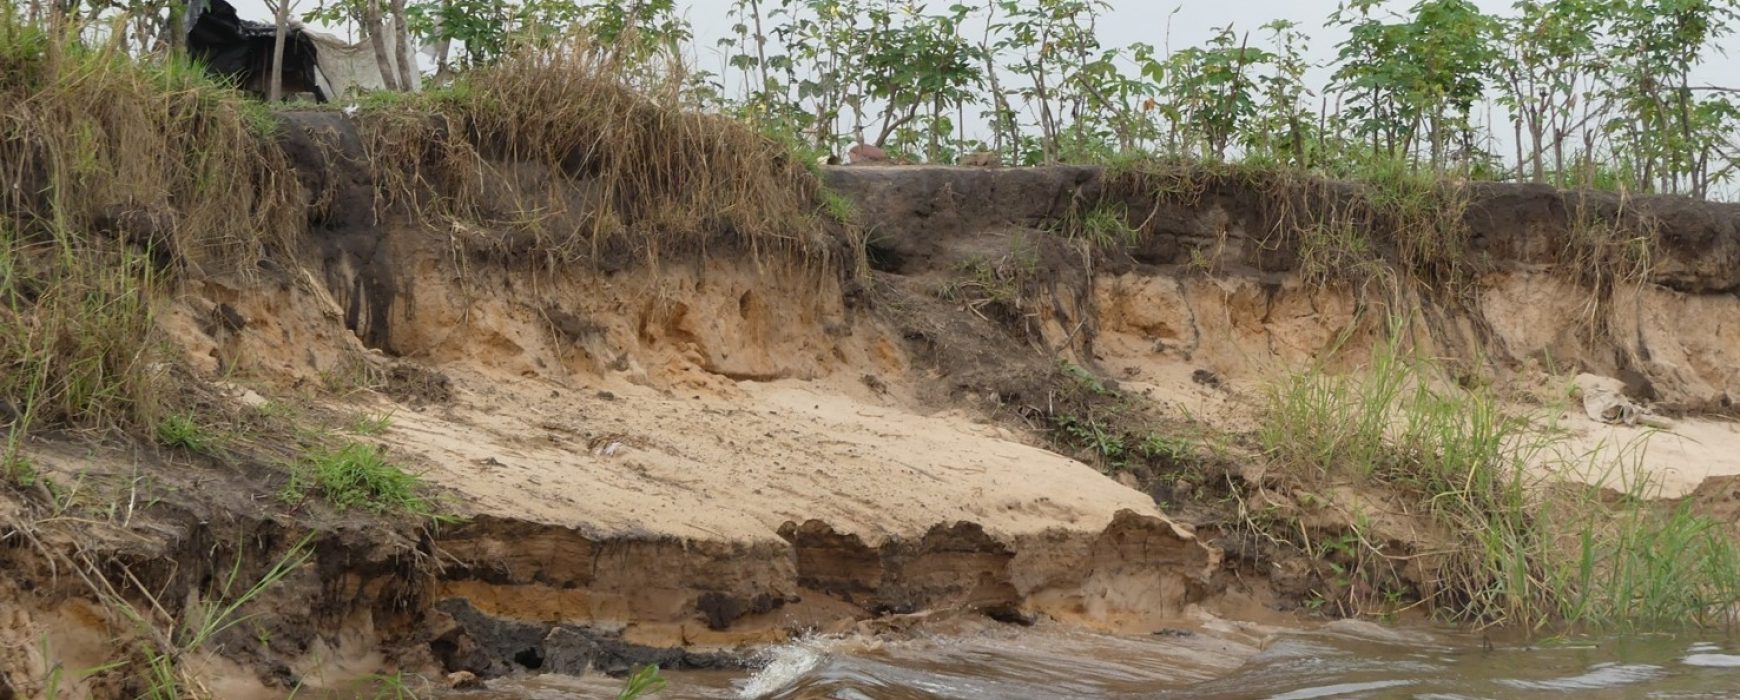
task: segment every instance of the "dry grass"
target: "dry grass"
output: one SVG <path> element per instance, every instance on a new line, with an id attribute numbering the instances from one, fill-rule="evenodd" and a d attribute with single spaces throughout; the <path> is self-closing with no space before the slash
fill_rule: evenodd
<path id="1" fill-rule="evenodd" d="M 138 62 L 114 45 L 92 47 L 52 37 L 40 30 L 8 24 L 0 32 L 0 100 L 7 104 L 0 150 L 0 177 L 6 182 L 2 211 L 14 230 L 39 242 L 71 247 L 96 245 L 99 234 L 114 234 L 136 249 L 146 248 L 184 269 L 213 275 L 246 269 L 272 246 L 284 247 L 300 226 L 299 191 L 281 153 L 268 137 L 276 122 L 266 109 L 211 81 L 199 67 L 182 61 Z"/>
<path id="2" fill-rule="evenodd" d="M 1475 272 L 1466 264 L 1469 230 L 1463 218 L 1469 195 L 1460 184 L 1411 170 L 1403 165 L 1370 167 L 1357 182 L 1338 181 L 1280 166 L 1151 161 L 1122 164 L 1105 172 L 1103 199 L 1130 206 L 1136 237 L 1153 236 L 1161 207 L 1197 208 L 1220 201 L 1235 210 L 1253 212 L 1259 229 L 1248 233 L 1260 243 L 1263 253 L 1294 264 L 1307 278 L 1367 280 L 1380 275 L 1379 265 L 1406 272 L 1407 278 L 1441 290 L 1463 290 Z"/>
<path id="3" fill-rule="evenodd" d="M 630 255 L 653 263 L 667 254 L 723 244 L 759 252 L 792 254 L 809 259 L 837 254 L 839 237 L 827 235 L 829 224 L 817 179 L 790 150 L 741 123 L 691 108 L 680 87 L 680 67 L 669 70 L 669 88 L 647 92 L 632 87 L 611 53 L 576 37 L 536 50 L 528 49 L 468 74 L 452 86 L 418 96 L 399 97 L 366 105 L 360 119 L 384 204 L 414 216 L 443 219 L 465 233 L 460 239 L 474 252 L 511 259 L 532 258 L 556 265 Z"/>
<path id="4" fill-rule="evenodd" d="M 213 82 L 191 63 L 136 60 L 114 45 L 92 47 L 19 24 L 8 15 L 0 26 L 0 185 L 0 396 L 31 425 L 150 430 L 178 389 L 162 370 L 177 358 L 156 335 L 152 301 L 182 276 L 245 275 L 266 257 L 290 258 L 312 205 L 271 136 L 280 123 L 269 109 Z M 611 53 L 575 39 L 523 51 L 444 89 L 417 95 L 389 94 L 371 100 L 360 119 L 380 205 L 449 235 L 464 254 L 558 265 L 586 261 L 657 261 L 673 253 L 731 247 L 808 262 L 829 261 L 848 270 L 861 262 L 852 228 L 834 220 L 816 177 L 786 147 L 724 117 L 689 109 L 679 89 L 647 91 L 644 73 L 632 87 Z"/>
<path id="5" fill-rule="evenodd" d="M 1619 289 L 1642 286 L 1650 279 L 1658 253 L 1659 225 L 1654 218 L 1631 207 L 1628 198 L 1620 197 L 1617 211 L 1610 216 L 1597 215 L 1587 195 L 1579 195 L 1569 198 L 1567 235 L 1557 255 L 1564 272 L 1591 293 L 1584 299 L 1578 325 L 1585 338 L 1592 339 L 1610 339 L 1609 317 L 1615 294 Z"/>
<path id="6" fill-rule="evenodd" d="M 178 274 L 244 274 L 273 247 L 282 249 L 300 224 L 299 189 L 277 148 L 263 136 L 271 123 L 269 113 L 210 81 L 198 68 L 182 62 L 138 63 L 115 45 L 89 46 L 20 24 L 8 13 L 0 21 L 0 183 L 0 397 L 18 417 L 9 448 L 30 425 L 146 429 L 178 389 L 166 376 L 173 357 L 156 336 L 151 301 Z"/>

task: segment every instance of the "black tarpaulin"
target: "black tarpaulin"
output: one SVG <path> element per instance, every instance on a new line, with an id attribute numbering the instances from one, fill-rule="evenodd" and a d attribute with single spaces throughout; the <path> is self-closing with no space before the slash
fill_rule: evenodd
<path id="1" fill-rule="evenodd" d="M 241 89 L 263 97 L 266 93 L 271 69 L 276 27 L 272 24 L 243 20 L 226 0 L 191 0 L 189 15 L 196 17 L 188 30 L 188 49 L 191 56 L 203 63 L 209 73 L 232 81 Z M 300 92 L 311 93 L 318 102 L 326 102 L 327 94 L 320 86 L 317 62 L 317 51 L 313 42 L 300 28 L 292 27 L 287 30 L 283 58 L 283 92 L 286 96 Z"/>

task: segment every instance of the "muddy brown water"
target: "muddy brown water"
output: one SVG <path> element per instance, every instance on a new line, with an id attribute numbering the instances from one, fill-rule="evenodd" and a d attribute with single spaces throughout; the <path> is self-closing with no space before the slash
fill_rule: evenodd
<path id="1" fill-rule="evenodd" d="M 1335 623 L 1315 629 L 1253 635 L 1210 631 L 1124 638 L 1060 629 L 986 630 L 963 634 L 923 635 L 892 642 L 821 638 L 798 641 L 767 650 L 760 671 L 668 672 L 669 688 L 653 697 L 675 700 L 758 698 L 785 700 L 827 698 L 844 700 L 956 698 L 1140 698 L 1305 700 L 1315 698 L 1405 698 L 1425 700 L 1524 698 L 1740 698 L 1740 638 L 1717 633 L 1557 639 L 1548 641 L 1490 643 L 1481 636 L 1462 632 L 1388 627 L 1367 623 Z M 545 700 L 616 697 L 620 679 L 544 676 L 493 681 L 489 690 L 451 695 L 478 700 Z"/>

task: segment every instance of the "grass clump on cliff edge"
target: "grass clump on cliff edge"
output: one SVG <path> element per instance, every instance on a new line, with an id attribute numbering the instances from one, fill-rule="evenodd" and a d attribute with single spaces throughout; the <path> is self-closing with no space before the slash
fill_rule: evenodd
<path id="1" fill-rule="evenodd" d="M 194 416 L 187 414 L 172 414 L 163 419 L 156 425 L 156 435 L 158 443 L 167 447 L 186 450 L 196 453 L 213 453 L 221 447 L 224 439 L 222 434 L 203 424 Z"/>
<path id="2" fill-rule="evenodd" d="M 756 251 L 819 255 L 831 252 L 817 207 L 839 216 L 839 203 L 818 199 L 819 183 L 803 161 L 783 145 L 730 118 L 698 110 L 685 91 L 677 63 L 656 80 L 631 79 L 614 51 L 576 35 L 544 45 L 530 46 L 462 76 L 450 87 L 364 110 L 359 117 L 383 200 L 416 216 L 433 214 L 478 229 L 460 239 L 475 252 L 564 263 L 629 253 L 651 261 L 670 251 L 701 249 L 717 241 Z M 519 163 L 546 167 L 552 176 L 526 177 Z"/>
<path id="3" fill-rule="evenodd" d="M 1334 180 L 1323 175 L 1276 164 L 1145 160 L 1123 162 L 1105 170 L 1100 204 L 1083 210 L 1090 215 L 1109 206 L 1129 207 L 1134 229 L 1127 239 L 1137 242 L 1156 233 L 1161 208 L 1210 206 L 1216 198 L 1256 213 L 1260 230 L 1247 232 L 1264 250 L 1286 253 L 1308 277 L 1322 279 L 1369 278 L 1380 263 L 1390 265 L 1429 286 L 1446 291 L 1458 291 L 1471 281 L 1473 272 L 1465 265 L 1469 231 L 1464 218 L 1469 196 L 1463 184 L 1402 161 L 1374 159 L 1359 166 L 1349 180 Z"/>
<path id="4" fill-rule="evenodd" d="M 421 495 L 421 480 L 387 461 L 380 448 L 353 441 L 337 449 L 316 449 L 309 452 L 293 473 L 282 494 L 283 500 L 294 503 L 304 500 L 310 492 L 317 492 L 339 509 L 360 508 L 377 514 L 403 513 L 424 517 L 438 517 L 433 504 Z"/>
<path id="5" fill-rule="evenodd" d="M 145 430 L 175 401 L 175 384 L 165 376 L 172 355 L 156 336 L 151 303 L 180 271 L 220 274 L 247 270 L 269 245 L 281 244 L 302 215 L 293 205 L 298 193 L 279 152 L 260 135 L 260 107 L 208 79 L 198 67 L 178 59 L 149 64 L 133 60 L 117 42 L 93 46 L 78 41 L 75 27 L 63 36 L 22 24 L 13 13 L 0 13 L 0 153 L 0 401 L 14 417 L 11 449 L 24 430 L 35 426 Z"/>
<path id="6" fill-rule="evenodd" d="M 1304 482 L 1302 506 L 1288 517 L 1258 513 L 1258 529 L 1317 554 L 1332 575 L 1321 595 L 1345 615 L 1390 609 L 1406 594 L 1440 617 L 1462 622 L 1540 627 L 1556 623 L 1631 628 L 1654 628 L 1726 622 L 1740 600 L 1740 547 L 1717 523 L 1682 504 L 1666 507 L 1649 501 L 1647 479 L 1620 478 L 1618 498 L 1602 498 L 1600 490 L 1569 478 L 1571 466 L 1608 465 L 1601 473 L 1626 477 L 1640 472 L 1622 450 L 1573 455 L 1548 424 L 1507 413 L 1486 389 L 1451 386 L 1430 361 L 1406 355 L 1395 340 L 1379 347 L 1363 373 L 1340 377 L 1316 368 L 1287 377 L 1270 390 L 1257 438 L 1273 467 Z"/>
<path id="7" fill-rule="evenodd" d="M 1262 162 L 1229 163 L 1147 159 L 1121 161 L 1105 168 L 1098 199 L 1078 207 L 1063 227 L 1071 231 L 1104 230 L 1109 219 L 1133 228 L 1125 237 L 1100 236 L 1102 252 L 1133 251 L 1173 222 L 1163 211 L 1220 208 L 1253 229 L 1244 232 L 1257 249 L 1244 251 L 1248 261 L 1266 269 L 1291 269 L 1313 283 L 1348 282 L 1373 293 L 1361 298 L 1384 299 L 1399 307 L 1403 290 L 1462 308 L 1473 307 L 1478 290 L 1474 280 L 1491 269 L 1475 245 L 1469 212 L 1480 192 L 1464 178 L 1427 169 L 1405 160 L 1374 156 L 1357 158 L 1333 174 Z M 1647 282 L 1653 269 L 1658 222 L 1647 208 L 1639 209 L 1624 195 L 1602 195 L 1583 191 L 1558 193 L 1555 202 L 1563 207 L 1562 230 L 1544 232 L 1559 239 L 1547 255 L 1558 273 L 1586 289 L 1586 325 L 1596 331 L 1616 289 Z M 1128 218 L 1107 219 L 1107 210 L 1128 210 Z M 1220 248 L 1227 244 L 1229 225 L 1217 232 Z"/>

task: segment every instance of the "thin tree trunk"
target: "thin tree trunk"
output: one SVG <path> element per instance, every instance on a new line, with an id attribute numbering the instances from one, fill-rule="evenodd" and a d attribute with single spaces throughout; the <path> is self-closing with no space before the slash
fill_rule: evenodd
<path id="1" fill-rule="evenodd" d="M 965 149 L 967 142 L 965 127 L 964 100 L 956 102 L 956 125 L 957 129 L 955 146 L 958 154 Z"/>
<path id="2" fill-rule="evenodd" d="M 1564 147 L 1565 134 L 1560 128 L 1555 127 L 1553 141 L 1554 163 L 1554 168 L 1555 178 L 1563 179 L 1560 174 L 1564 172 L 1564 164 L 1565 160 Z"/>
<path id="3" fill-rule="evenodd" d="M 993 121 L 993 150 L 1002 157 L 1004 142 L 1003 124 L 1007 105 L 997 78 L 995 54 L 989 41 L 992 27 L 996 25 L 996 0 L 986 0 L 987 13 L 983 38 L 980 44 L 980 49 L 985 59 L 986 73 L 993 100 L 993 109 L 996 114 Z M 1014 146 L 1015 138 L 1010 138 L 1011 150 L 1008 162 L 1014 164 L 1020 160 L 1014 156 Z"/>
<path id="4" fill-rule="evenodd" d="M 885 148 L 887 139 L 894 134 L 898 129 L 916 118 L 921 105 L 916 101 L 907 108 L 907 113 L 896 118 L 894 114 L 896 109 L 892 104 L 883 114 L 883 126 L 876 140 L 871 144 L 879 148 Z"/>
<path id="5" fill-rule="evenodd" d="M 1537 109 L 1531 118 L 1530 125 L 1531 136 L 1534 146 L 1535 160 L 1533 170 L 1533 178 L 1536 183 L 1545 182 L 1545 157 L 1544 126 L 1541 114 L 1542 110 Z M 1555 148 L 1557 153 L 1557 144 Z"/>
<path id="6" fill-rule="evenodd" d="M 434 79 L 436 83 L 444 83 L 450 72 L 450 66 L 449 61 L 451 45 L 451 37 L 443 35 L 439 40 L 436 46 L 436 73 Z"/>
<path id="7" fill-rule="evenodd" d="M 986 57 L 986 74 L 993 103 L 994 116 L 993 121 L 993 149 L 1001 154 L 1007 142 L 1012 149 L 1016 139 L 1012 136 L 1005 142 L 1005 129 L 1009 108 L 998 78 L 995 63 L 987 43 L 981 45 Z M 1011 162 L 1017 160 L 1011 157 Z"/>
<path id="8" fill-rule="evenodd" d="M 1055 126 L 1051 109 L 1051 93 L 1045 81 L 1045 66 L 1042 59 L 1037 62 L 1034 73 L 1035 95 L 1039 104 L 1039 112 L 1041 131 L 1043 160 L 1045 164 L 1055 164 L 1058 160 L 1058 131 Z"/>
<path id="9" fill-rule="evenodd" d="M 283 60 L 288 24 L 288 13 L 291 0 L 277 0 L 276 7 L 274 44 L 271 63 L 271 71 L 267 96 L 268 102 L 276 103 L 281 100 L 282 94 Z"/>
<path id="10" fill-rule="evenodd" d="M 449 60 L 452 42 L 452 35 L 445 25 L 445 21 L 451 4 L 451 0 L 442 0 L 437 27 L 439 38 L 436 45 L 436 54 L 435 58 L 436 70 L 434 81 L 438 84 L 445 82 L 450 72 Z"/>
<path id="11" fill-rule="evenodd" d="M 1523 119 L 1513 119 L 1513 133 L 1516 156 L 1517 157 L 1515 176 L 1517 182 L 1526 181 L 1524 171 L 1526 164 L 1523 141 Z M 1521 103 L 1519 101 L 1519 112 Z"/>
<path id="12" fill-rule="evenodd" d="M 836 76 L 827 87 L 821 91 L 817 98 L 817 107 L 814 138 L 815 148 L 832 153 L 834 148 L 834 136 L 837 128 L 843 84 L 838 77 L 839 53 L 835 50 L 830 50 L 826 63 L 823 67 L 824 75 Z"/>
<path id="13" fill-rule="evenodd" d="M 409 92 L 417 85 L 414 79 L 417 70 L 412 49 L 405 9 L 407 0 L 392 0 L 392 7 L 396 45 L 396 53 L 399 85 L 402 90 Z"/>
<path id="14" fill-rule="evenodd" d="M 931 123 L 928 129 L 928 140 L 926 158 L 928 162 L 934 163 L 938 161 L 939 145 L 939 135 L 936 129 L 936 122 L 940 120 L 942 113 L 943 101 L 940 93 L 933 96 L 932 105 Z"/>
<path id="15" fill-rule="evenodd" d="M 159 42 L 166 48 L 168 53 L 172 55 L 177 54 L 185 40 L 187 26 L 185 20 L 188 8 L 185 4 L 177 3 L 171 3 L 168 9 L 168 16 L 162 27 L 162 34 L 159 38 Z"/>
<path id="16" fill-rule="evenodd" d="M 762 18 L 758 0 L 751 0 L 751 10 L 753 17 L 757 55 L 757 66 L 760 73 L 761 83 L 756 92 L 765 94 L 768 83 L 768 68 L 765 53 L 766 38 L 762 28 Z"/>
<path id="17" fill-rule="evenodd" d="M 381 15 L 380 0 L 369 0 L 364 5 L 364 18 L 365 28 L 369 35 L 369 39 L 385 89 L 395 91 L 399 89 L 396 78 L 385 43 L 385 38 Z"/>
<path id="18" fill-rule="evenodd" d="M 1537 100 L 1534 107 L 1529 110 L 1528 130 L 1529 138 L 1535 140 L 1535 183 L 1545 183 L 1547 179 L 1547 125 L 1545 121 L 1552 108 L 1552 103 L 1541 103 Z M 1563 181 L 1563 163 L 1560 171 L 1554 172 L 1554 178 Z M 1558 125 L 1556 117 L 1553 125 Z"/>

